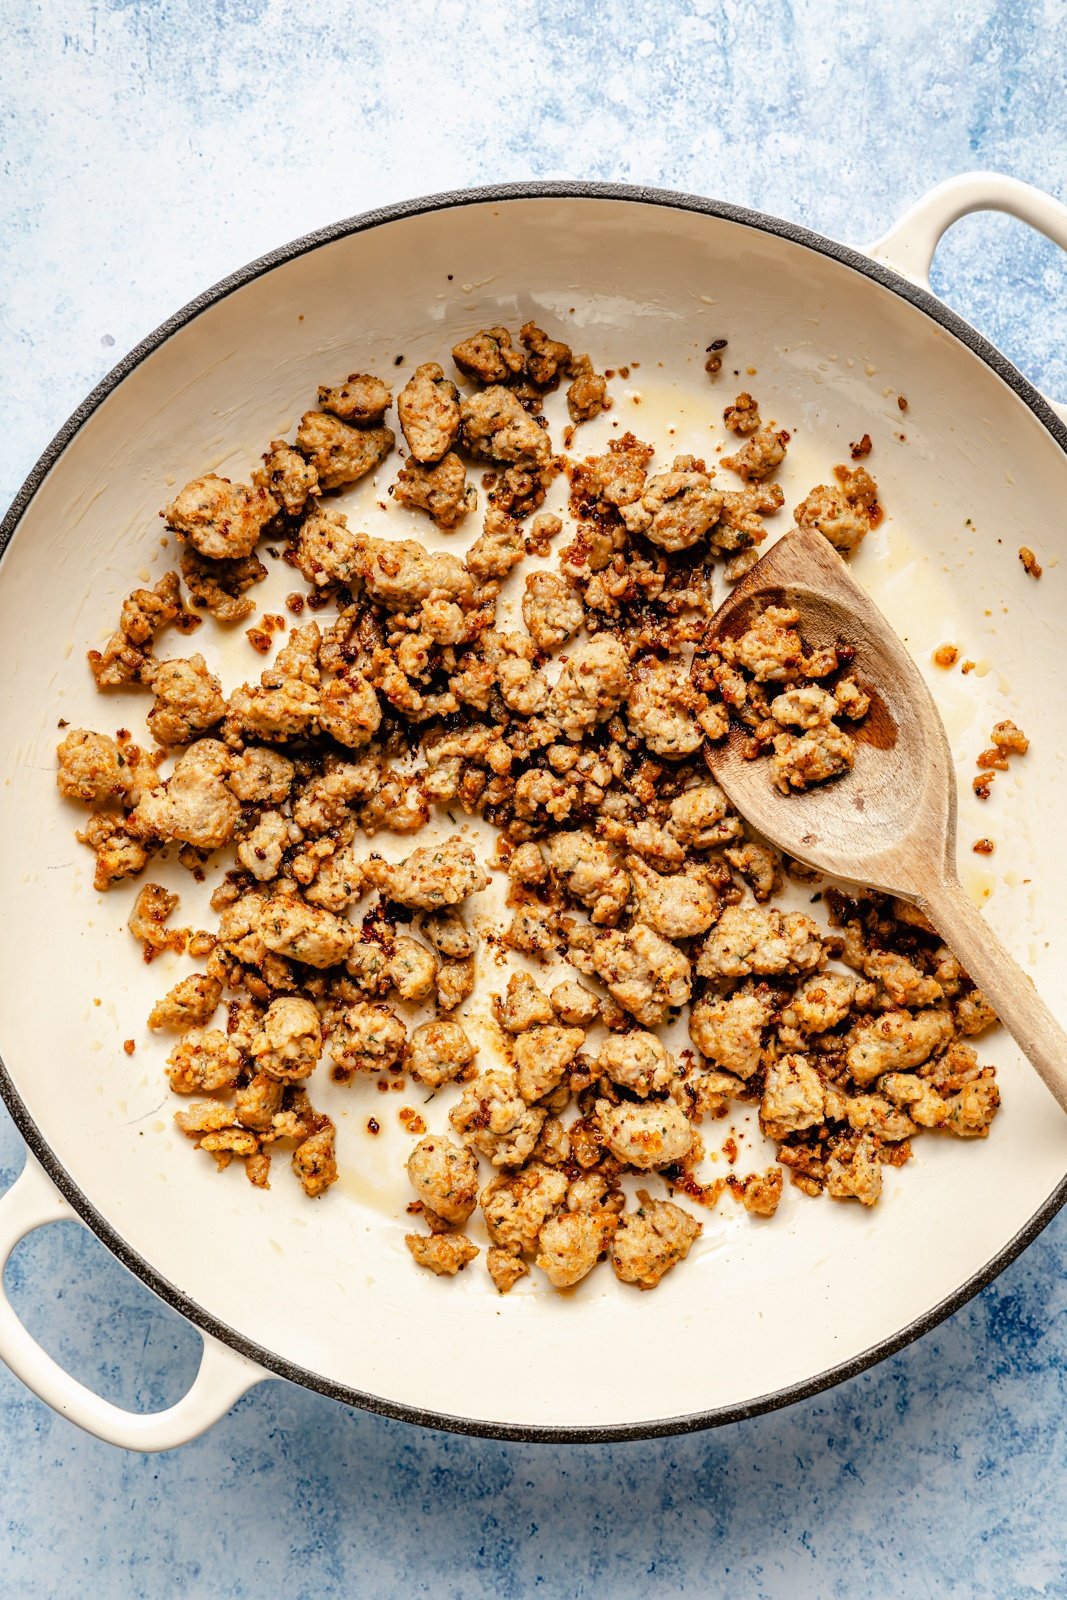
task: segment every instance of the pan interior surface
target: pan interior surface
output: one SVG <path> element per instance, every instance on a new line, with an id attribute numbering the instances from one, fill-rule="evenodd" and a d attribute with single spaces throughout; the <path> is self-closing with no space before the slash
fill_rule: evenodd
<path id="1" fill-rule="evenodd" d="M 412 1084 L 403 1096 L 315 1082 L 312 1097 L 337 1120 L 341 1182 L 313 1204 L 282 1169 L 266 1193 L 193 1152 L 175 1127 L 162 1065 L 169 1043 L 144 1028 L 151 1003 L 190 966 L 170 954 L 145 967 L 125 925 L 137 883 L 95 894 L 91 854 L 72 837 L 85 814 L 57 796 L 54 753 L 61 721 L 114 733 L 148 702 L 97 695 L 83 656 L 112 630 L 124 594 L 175 564 L 158 511 L 187 479 L 211 469 L 244 480 L 271 439 L 290 437 L 318 386 L 354 370 L 405 375 L 480 327 L 535 320 L 616 371 L 614 410 L 578 432 L 572 454 L 592 452 L 627 429 L 657 445 L 656 469 L 675 452 L 713 455 L 723 407 L 743 388 L 792 436 L 776 533 L 789 525 L 789 510 L 870 432 L 885 521 L 870 534 L 852 569 L 901 633 L 928 680 L 946 723 L 961 784 L 960 859 L 963 882 L 1062 1018 L 1067 857 L 1041 846 L 1058 831 L 1067 713 L 1054 676 L 1062 653 L 1064 452 L 1017 393 L 963 342 L 888 287 L 804 244 L 726 217 L 631 200 L 559 196 L 485 201 L 413 215 L 339 237 L 273 267 L 209 304 L 130 371 L 73 436 L 28 506 L 0 566 L 2 919 L 0 953 L 7 982 L 0 1045 L 15 1097 L 74 1187 L 140 1261 L 156 1288 L 177 1287 L 195 1319 L 222 1326 L 297 1377 L 410 1413 L 443 1415 L 486 1430 L 640 1430 L 683 1417 L 734 1414 L 852 1362 L 909 1329 L 976 1279 L 1051 1200 L 1067 1166 L 1062 1114 L 1001 1029 L 978 1044 L 998 1068 L 1005 1104 L 984 1144 L 923 1137 L 877 1208 L 811 1201 L 789 1186 L 776 1219 L 761 1224 L 727 1199 L 699 1215 L 705 1230 L 689 1259 L 648 1295 L 618 1284 L 606 1268 L 563 1297 L 528 1279 L 500 1299 L 478 1263 L 450 1283 L 415 1270 L 406 1250 L 403 1105 L 414 1104 L 441 1130 L 445 1113 Z M 229 689 L 263 667 L 243 635 L 205 625 L 191 641 L 163 635 L 161 654 L 203 653 Z M 428 525 L 387 500 L 396 458 L 344 505 L 354 525 L 383 536 L 425 538 Z M 1032 743 L 983 805 L 969 783 L 992 723 L 1011 715 Z M 758 1170 L 774 1158 L 749 1117 L 703 1126 L 711 1150 L 734 1123 L 744 1133 L 737 1171 Z M 182 892 L 179 923 L 212 927 L 205 895 L 178 867 L 147 872 Z M 470 1010 L 483 1016 L 480 1065 L 493 1055 L 488 994 L 507 980 L 487 967 Z M 295 575 L 280 562 L 256 597 L 263 610 L 279 610 Z M 933 666 L 932 650 L 950 641 L 976 666 L 966 674 Z M 396 858 L 427 839 L 376 835 L 372 847 Z M 1047 573 L 1034 583 L 1016 557 L 1021 543 L 1037 549 Z M 707 345 L 729 340 L 716 382 L 703 371 Z M 478 529 L 427 539 L 461 554 Z M 980 835 L 996 836 L 996 856 L 981 861 L 969 848 Z M 364 1131 L 378 1111 L 382 1136 Z"/>

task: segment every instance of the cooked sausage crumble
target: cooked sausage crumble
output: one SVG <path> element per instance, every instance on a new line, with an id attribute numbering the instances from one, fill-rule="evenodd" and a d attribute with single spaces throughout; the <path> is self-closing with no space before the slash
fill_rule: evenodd
<path id="1" fill-rule="evenodd" d="M 800 633 L 800 615 L 793 607 L 768 604 L 738 636 L 714 636 L 698 654 L 693 678 L 711 694 L 717 692 L 735 719 L 748 730 L 743 754 L 750 760 L 768 753 L 771 779 L 780 792 L 788 795 L 841 776 L 854 768 L 856 739 L 842 724 L 860 725 L 871 707 L 871 699 L 852 671 L 854 650 L 843 642 L 818 650 L 810 648 Z"/>
<path id="2" fill-rule="evenodd" d="M 702 1225 L 686 1202 L 712 1206 L 727 1189 L 761 1227 L 780 1207 L 785 1171 L 800 1192 L 872 1205 L 920 1132 L 984 1138 L 1000 1102 L 994 1073 L 970 1042 L 997 1022 L 989 1004 L 919 912 L 883 897 L 820 889 L 803 912 L 781 898 L 796 869 L 757 837 L 708 774 L 703 751 L 739 718 L 783 793 L 847 772 L 869 700 L 845 647 L 809 649 L 788 606 L 769 606 L 735 636 L 708 641 L 714 586 L 748 570 L 785 495 L 776 481 L 791 437 L 743 391 L 722 414 L 733 454 L 656 458 L 655 446 L 618 427 L 601 450 L 563 454 L 550 434 L 545 401 L 562 387 L 568 451 L 578 429 L 610 408 L 609 373 L 533 322 L 457 332 L 451 367 L 425 360 L 397 391 L 372 372 L 323 383 L 290 442 L 275 438 L 246 485 L 206 472 L 179 491 L 163 511 L 181 566 L 125 600 L 116 631 L 88 660 L 99 690 L 144 692 L 146 739 L 68 728 L 57 751 L 60 794 L 90 811 L 77 837 L 93 848 L 98 891 L 172 858 L 200 878 L 230 851 L 212 892 L 213 930 L 171 926 L 179 896 L 151 881 L 141 886 L 128 923 L 147 961 L 172 950 L 202 959 L 152 1006 L 147 1026 L 165 1039 L 178 1128 L 221 1169 L 236 1161 L 264 1189 L 281 1150 L 308 1197 L 322 1196 L 357 1156 L 314 1102 L 316 1080 L 334 1097 L 372 1080 L 383 1095 L 412 1081 L 439 1105 L 400 1116 L 410 1135 L 407 1250 L 430 1273 L 451 1278 L 480 1255 L 501 1295 L 534 1272 L 563 1291 L 607 1261 L 621 1284 L 651 1290 L 697 1247 Z M 255 552 L 265 542 L 307 585 L 252 633 L 270 659 L 227 686 L 202 653 L 157 657 L 163 631 L 247 620 L 267 568 Z M 875 482 L 861 465 L 810 491 L 794 515 L 848 554 L 880 516 Z M 703 1129 L 736 1103 L 752 1105 L 778 1160 L 709 1182 Z M 363 480 L 409 536 L 380 538 L 350 522 L 335 493 Z M 1005 722 L 979 763 L 989 779 L 1027 741 Z M 669 1049 L 663 1031 L 685 1017 L 692 1048 Z M 506 898 L 503 922 L 484 912 L 494 879 Z M 570 496 L 558 511 L 541 509 L 554 486 Z M 496 830 L 491 855 L 472 818 Z"/>

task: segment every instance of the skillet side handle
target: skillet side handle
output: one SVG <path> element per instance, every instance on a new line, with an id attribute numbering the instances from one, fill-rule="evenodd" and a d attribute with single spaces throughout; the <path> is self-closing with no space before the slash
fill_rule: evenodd
<path id="1" fill-rule="evenodd" d="M 30 1390 L 62 1416 L 103 1441 L 136 1451 L 152 1452 L 170 1449 L 191 1441 L 223 1416 L 240 1396 L 270 1374 L 206 1333 L 199 1370 L 189 1391 L 173 1406 L 157 1413 L 137 1414 L 103 1399 L 70 1375 L 42 1348 L 23 1325 L 3 1289 L 3 1270 L 17 1242 L 39 1227 L 61 1220 L 80 1220 L 31 1154 L 27 1154 L 26 1166 L 13 1186 L 0 1199 L 0 1359 Z"/>
<path id="2" fill-rule="evenodd" d="M 1002 1022 L 1062 1108 L 1067 1112 L 1067 1035 L 1044 1002 L 1029 976 L 1012 959 L 984 918 L 952 876 L 938 879 L 932 874 L 918 904 L 992 1004 Z"/>
<path id="3" fill-rule="evenodd" d="M 949 227 L 966 215 L 982 211 L 1002 211 L 1029 225 L 1067 252 L 1067 206 L 1025 182 L 996 172 L 965 173 L 939 184 L 917 201 L 881 239 L 865 248 L 867 254 L 923 288 L 930 291 L 929 275 L 937 245 Z M 1067 405 L 1048 401 L 1053 410 L 1067 423 Z"/>

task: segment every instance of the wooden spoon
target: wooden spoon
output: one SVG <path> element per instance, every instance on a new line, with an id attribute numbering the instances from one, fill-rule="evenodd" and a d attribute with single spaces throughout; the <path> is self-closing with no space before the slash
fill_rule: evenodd
<path id="1" fill-rule="evenodd" d="M 857 745 L 854 769 L 842 778 L 784 796 L 773 784 L 766 760 L 743 757 L 749 731 L 737 725 L 720 745 L 705 745 L 707 763 L 736 809 L 769 840 L 798 860 L 831 875 L 914 903 L 928 918 L 984 993 L 1061 1106 L 1067 1111 L 1067 1036 L 1033 987 L 960 887 L 955 867 L 957 796 L 951 753 L 941 719 L 927 685 L 900 639 L 821 533 L 795 528 L 780 539 L 737 585 L 710 623 L 705 643 L 742 634 L 769 603 L 790 605 L 800 614 L 800 632 L 814 649 L 843 642 L 856 647 L 856 677 L 873 702 L 866 719 L 853 730 Z"/>

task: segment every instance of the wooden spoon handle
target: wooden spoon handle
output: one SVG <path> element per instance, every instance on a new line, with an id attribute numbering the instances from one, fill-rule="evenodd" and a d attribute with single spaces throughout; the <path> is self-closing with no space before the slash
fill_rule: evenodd
<path id="1" fill-rule="evenodd" d="M 1039 995 L 1028 975 L 1014 961 L 956 881 L 947 878 L 931 884 L 918 903 L 975 982 L 980 987 L 1019 1046 L 1064 1110 L 1067 1110 L 1067 1035 Z"/>

